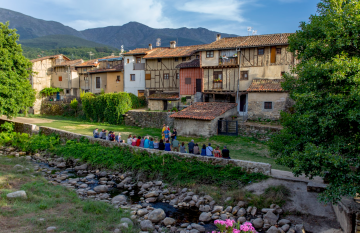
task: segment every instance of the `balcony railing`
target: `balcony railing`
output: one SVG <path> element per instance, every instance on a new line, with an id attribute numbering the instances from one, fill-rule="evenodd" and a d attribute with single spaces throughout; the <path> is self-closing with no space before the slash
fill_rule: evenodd
<path id="1" fill-rule="evenodd" d="M 214 81 L 213 85 L 213 89 L 222 89 L 222 82 L 216 82 Z"/>
<path id="2" fill-rule="evenodd" d="M 224 66 L 231 65 L 235 65 L 239 64 L 237 62 L 237 57 L 227 57 L 225 58 L 219 58 L 219 65 Z"/>
<path id="3" fill-rule="evenodd" d="M 133 66 L 134 64 L 133 69 L 136 70 L 145 70 L 145 63 L 134 63 Z"/>

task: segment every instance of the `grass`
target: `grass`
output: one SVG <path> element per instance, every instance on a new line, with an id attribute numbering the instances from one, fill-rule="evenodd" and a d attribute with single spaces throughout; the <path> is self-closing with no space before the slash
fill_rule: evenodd
<path id="1" fill-rule="evenodd" d="M 287 167 L 276 164 L 274 159 L 269 156 L 268 148 L 265 142 L 262 142 L 254 138 L 239 136 L 213 136 L 209 138 L 199 137 L 186 137 L 179 135 L 177 139 L 181 142 L 189 143 L 193 139 L 200 145 L 211 143 L 213 148 L 218 146 L 222 149 L 225 144 L 230 151 L 231 158 L 236 159 L 267 163 L 271 164 L 273 169 L 277 169 L 287 171 L 291 171 Z M 95 128 L 104 129 L 118 133 L 119 131 L 122 135 L 122 139 L 126 139 L 129 134 L 139 136 L 149 136 L 161 138 L 161 129 L 153 128 L 141 128 L 132 126 L 118 125 L 112 125 L 105 123 L 100 123 L 59 116 L 46 116 L 32 115 L 28 117 L 54 120 L 50 123 L 36 123 L 36 125 L 50 127 L 91 136 L 93 131 Z"/>
<path id="2" fill-rule="evenodd" d="M 106 203 L 97 201 L 81 201 L 75 192 L 64 187 L 52 185 L 39 174 L 33 171 L 32 166 L 29 162 L 22 158 L 2 157 L 0 159 L 0 222 L 2 226 L 0 232 L 44 232 L 48 226 L 53 226 L 57 227 L 57 232 L 112 232 L 120 222 L 121 217 L 128 217 L 129 214 Z M 22 199 L 10 200 L 6 198 L 6 194 L 19 190 L 25 190 L 27 194 L 28 199 Z M 19 171 L 13 168 L 15 164 L 19 164 L 30 170 L 25 170 Z M 127 232 L 137 232 L 136 229 L 132 229 Z M 38 221 L 43 217 L 46 221 Z"/>

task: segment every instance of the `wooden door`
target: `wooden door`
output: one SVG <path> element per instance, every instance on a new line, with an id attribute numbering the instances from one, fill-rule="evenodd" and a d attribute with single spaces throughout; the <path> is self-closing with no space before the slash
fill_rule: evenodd
<path id="1" fill-rule="evenodd" d="M 202 86 L 201 88 L 202 84 L 201 86 L 202 82 L 201 81 L 203 80 L 199 79 L 196 79 L 196 92 L 201 92 L 202 90 Z"/>
<path id="2" fill-rule="evenodd" d="M 163 101 L 164 105 L 164 110 L 167 110 L 167 103 L 168 105 L 167 100 L 165 100 Z"/>

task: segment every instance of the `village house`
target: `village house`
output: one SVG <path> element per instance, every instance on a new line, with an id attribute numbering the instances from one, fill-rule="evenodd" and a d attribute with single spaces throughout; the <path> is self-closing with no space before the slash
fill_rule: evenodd
<path id="1" fill-rule="evenodd" d="M 90 86 L 89 76 L 90 76 L 88 72 L 95 69 L 99 68 L 100 62 L 99 64 L 98 59 L 93 59 L 75 66 L 76 71 L 78 72 L 79 80 L 79 85 L 81 90 L 85 92 L 89 92 L 91 91 Z"/>
<path id="2" fill-rule="evenodd" d="M 53 67 L 56 65 L 56 60 L 70 61 L 70 59 L 62 54 L 57 54 L 59 55 L 47 56 L 31 60 L 33 67 L 32 65 L 33 74 L 29 79 L 32 86 L 36 91 L 37 92 L 36 99 L 34 106 L 29 111 L 35 114 L 40 114 L 41 104 L 41 98 L 38 93 L 45 88 L 47 88 L 51 87 L 51 82 L 52 74 L 54 71 Z"/>
<path id="3" fill-rule="evenodd" d="M 123 54 L 124 58 L 124 91 L 129 93 L 133 93 L 135 95 L 139 97 L 144 96 L 145 92 L 145 69 L 146 61 L 143 57 L 152 50 L 152 46 L 150 43 L 149 48 L 139 48 L 128 52 Z"/>
<path id="4" fill-rule="evenodd" d="M 169 47 L 154 48 L 143 57 L 146 61 L 145 74 L 145 79 L 146 95 L 149 102 L 149 106 L 151 110 L 169 110 L 175 106 L 178 106 L 180 99 L 179 91 L 180 83 L 180 70 L 177 66 L 182 63 L 191 61 L 192 60 L 198 58 L 196 51 L 199 46 L 186 46 L 176 47 L 176 41 L 171 41 Z"/>
<path id="5" fill-rule="evenodd" d="M 210 44 L 202 46 L 199 50 L 201 54 L 200 66 L 203 70 L 203 102 L 221 102 L 238 103 L 238 113 L 241 115 L 246 115 L 251 119 L 263 118 L 278 119 L 280 115 L 280 111 L 285 109 L 285 104 L 288 100 L 288 96 L 281 88 L 279 80 L 285 72 L 290 72 L 291 66 L 296 64 L 293 54 L 287 51 L 289 33 L 277 34 L 223 38 L 218 34 L 216 41 Z M 265 87 L 260 90 L 254 87 L 266 82 Z"/>
<path id="6" fill-rule="evenodd" d="M 104 93 L 123 92 L 124 90 L 124 73 L 123 58 L 120 56 L 111 56 L 107 57 L 98 59 L 99 66 L 92 70 L 88 71 L 89 79 L 89 88 L 90 92 L 95 93 L 100 93 L 104 90 Z"/>

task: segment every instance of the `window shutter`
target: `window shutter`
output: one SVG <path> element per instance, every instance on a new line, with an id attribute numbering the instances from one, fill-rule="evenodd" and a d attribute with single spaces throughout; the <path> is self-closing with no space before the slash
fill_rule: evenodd
<path id="1" fill-rule="evenodd" d="M 272 63 L 276 63 L 276 54 L 277 52 L 276 47 L 272 46 L 274 47 L 271 47 L 271 55 L 270 62 Z"/>
<path id="2" fill-rule="evenodd" d="M 151 74 L 145 74 L 145 80 L 151 80 Z"/>
<path id="3" fill-rule="evenodd" d="M 59 81 L 62 81 L 62 76 L 59 76 Z"/>

